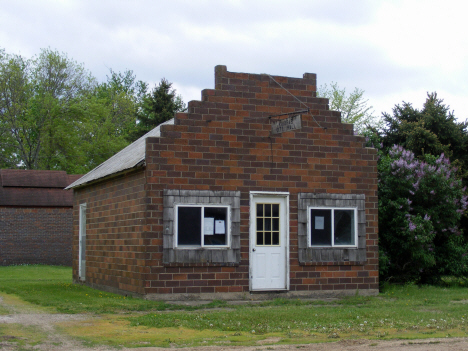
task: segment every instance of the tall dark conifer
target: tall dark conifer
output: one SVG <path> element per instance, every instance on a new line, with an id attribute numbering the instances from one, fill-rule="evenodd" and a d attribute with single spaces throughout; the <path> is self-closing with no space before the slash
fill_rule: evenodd
<path id="1" fill-rule="evenodd" d="M 151 92 L 144 97 L 141 109 L 138 113 L 138 124 L 136 132 L 131 135 L 132 142 L 142 136 L 149 131 L 162 123 L 173 118 L 176 112 L 180 112 L 185 110 L 185 104 L 180 96 L 176 94 L 176 90 L 172 88 L 172 83 L 163 78 L 157 87 L 151 90 Z"/>

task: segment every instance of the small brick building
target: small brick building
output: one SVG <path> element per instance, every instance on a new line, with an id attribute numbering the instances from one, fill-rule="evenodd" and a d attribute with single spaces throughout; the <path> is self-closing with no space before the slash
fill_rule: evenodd
<path id="1" fill-rule="evenodd" d="M 375 294 L 378 290 L 377 154 L 374 149 L 365 147 L 365 139 L 353 134 L 353 126 L 340 122 L 340 112 L 328 111 L 328 99 L 316 98 L 316 75 L 307 73 L 301 78 L 227 72 L 226 66 L 216 66 L 215 71 L 215 89 L 202 90 L 202 101 L 190 101 L 187 113 L 177 113 L 174 119 L 159 126 L 71 185 L 75 193 L 73 255 L 73 279 L 101 289 L 157 299 L 204 298 L 259 298 L 263 296 L 319 296 L 356 293 Z"/>
<path id="2" fill-rule="evenodd" d="M 73 192 L 63 189 L 82 175 L 68 175 L 63 171 L 49 171 L 0 169 L 0 265 L 27 264 L 40 264 L 63 265 L 72 266 L 72 234 Z"/>

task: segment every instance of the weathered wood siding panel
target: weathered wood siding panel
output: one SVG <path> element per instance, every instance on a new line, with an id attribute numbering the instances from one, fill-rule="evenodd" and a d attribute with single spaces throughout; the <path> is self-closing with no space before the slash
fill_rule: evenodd
<path id="1" fill-rule="evenodd" d="M 240 191 L 214 191 L 192 190 L 174 190 L 166 189 L 163 193 L 163 225 L 164 229 L 163 238 L 163 264 L 182 263 L 210 263 L 228 265 L 239 264 L 240 260 Z M 231 242 L 230 247 L 224 248 L 211 248 L 207 247 L 197 248 L 175 248 L 174 211 L 175 206 L 180 204 L 193 204 L 228 205 L 230 208 L 230 226 Z"/>
<path id="2" fill-rule="evenodd" d="M 336 264 L 348 262 L 352 262 L 358 264 L 365 264 L 366 260 L 366 224 L 365 201 L 365 195 L 361 194 L 331 194 L 325 193 L 321 194 L 311 193 L 299 193 L 298 198 L 298 236 L 299 262 L 303 264 L 310 262 L 332 262 Z M 357 208 L 358 243 L 356 248 L 314 247 L 308 247 L 307 212 L 308 207 L 352 208 Z"/>

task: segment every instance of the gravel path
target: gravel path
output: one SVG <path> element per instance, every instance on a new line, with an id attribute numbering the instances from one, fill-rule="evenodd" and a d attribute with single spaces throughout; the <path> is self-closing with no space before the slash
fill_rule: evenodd
<path id="1" fill-rule="evenodd" d="M 47 339 L 42 343 L 34 347 L 34 350 L 55 351 L 61 351 L 65 350 L 74 351 L 88 350 L 105 351 L 113 351 L 114 349 L 103 347 L 99 347 L 92 349 L 83 347 L 81 343 L 56 331 L 55 323 L 70 321 L 89 320 L 90 316 L 72 314 L 53 314 L 35 313 L 27 309 L 23 309 L 20 307 L 5 303 L 0 295 L 0 305 L 6 309 L 9 313 L 8 315 L 0 315 L 0 324 L 8 324 L 6 323 L 19 324 L 25 326 L 33 326 L 38 327 L 41 331 L 47 335 Z M 17 350 L 16 343 L 9 340 L 8 336 L 4 336 L 0 335 L 0 351 L 10 351 Z"/>

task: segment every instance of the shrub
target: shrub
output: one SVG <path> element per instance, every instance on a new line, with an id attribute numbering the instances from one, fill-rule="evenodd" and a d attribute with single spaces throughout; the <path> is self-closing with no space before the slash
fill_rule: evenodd
<path id="1" fill-rule="evenodd" d="M 394 146 L 387 155 L 381 157 L 379 161 L 379 202 L 380 274 L 382 280 L 411 281 L 422 283 L 436 283 L 445 275 L 462 276 L 468 273 L 468 258 L 466 254 L 468 247 L 459 227 L 460 220 L 467 207 L 467 197 L 461 181 L 456 174 L 456 169 L 452 167 L 448 158 L 443 154 L 439 157 L 425 155 L 420 159 L 415 158 L 414 154 L 400 146 Z"/>

